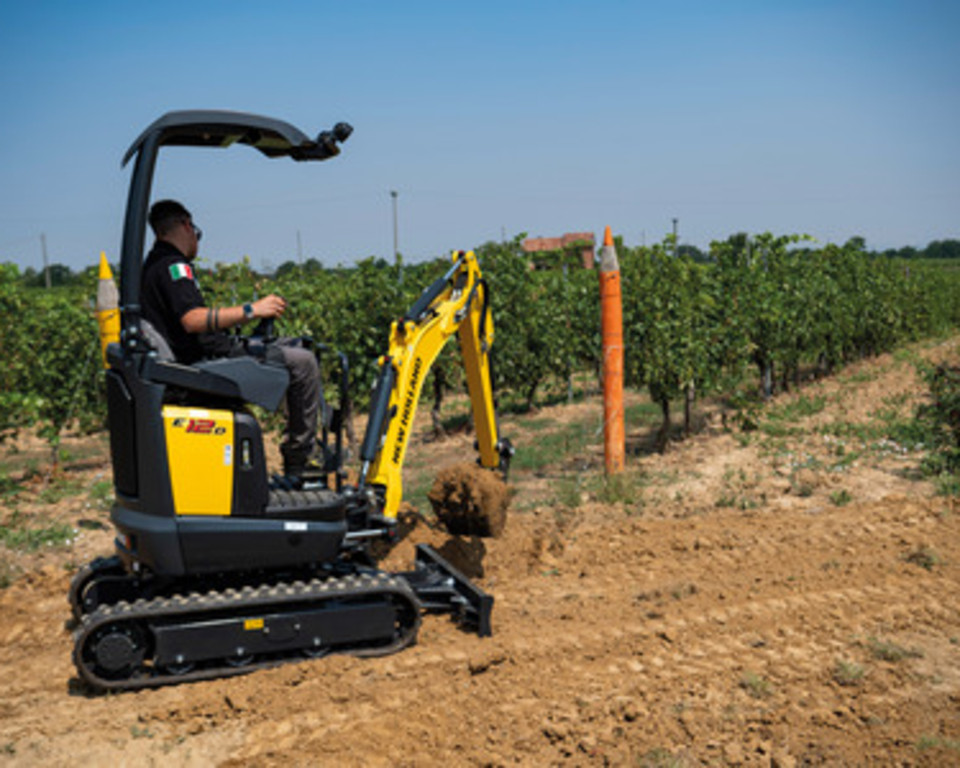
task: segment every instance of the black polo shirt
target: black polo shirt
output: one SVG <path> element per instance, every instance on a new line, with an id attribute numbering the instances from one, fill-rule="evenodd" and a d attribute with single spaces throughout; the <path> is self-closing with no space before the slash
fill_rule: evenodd
<path id="1" fill-rule="evenodd" d="M 166 338 L 177 360 L 188 364 L 206 357 L 214 357 L 229 354 L 230 346 L 229 335 L 224 332 L 209 334 L 190 334 L 184 328 L 180 319 L 189 311 L 205 305 L 202 293 L 190 262 L 176 247 L 166 241 L 158 240 L 148 255 L 143 267 L 140 299 L 142 315 Z"/>

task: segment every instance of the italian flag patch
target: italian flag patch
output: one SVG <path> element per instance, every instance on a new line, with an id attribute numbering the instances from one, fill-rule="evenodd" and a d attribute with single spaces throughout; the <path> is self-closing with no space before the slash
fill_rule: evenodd
<path id="1" fill-rule="evenodd" d="M 170 266 L 169 269 L 171 277 L 174 280 L 185 278 L 194 279 L 194 275 L 192 269 L 188 264 L 182 263 L 178 263 Z"/>

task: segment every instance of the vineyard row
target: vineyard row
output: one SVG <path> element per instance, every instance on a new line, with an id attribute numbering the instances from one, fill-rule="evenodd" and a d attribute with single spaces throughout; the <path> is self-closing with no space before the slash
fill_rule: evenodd
<path id="1" fill-rule="evenodd" d="M 960 298 L 955 271 L 869 255 L 857 240 L 844 245 L 813 246 L 798 236 L 739 235 L 711 245 L 709 262 L 698 263 L 674 251 L 671 239 L 649 248 L 619 248 L 623 297 L 626 384 L 647 389 L 667 414 L 670 402 L 709 392 L 726 391 L 748 379 L 765 395 L 799 380 L 802 370 L 828 373 L 848 362 L 954 327 L 960 319 Z M 93 284 L 48 290 L 24 287 L 12 265 L 0 265 L 0 435 L 37 424 L 53 440 L 68 422 L 92 428 L 104 423 L 105 403 L 92 304 Z M 598 278 L 574 254 L 554 253 L 552 269 L 531 270 L 517 240 L 485 244 L 476 250 L 490 288 L 495 325 L 494 368 L 497 388 L 531 404 L 546 385 L 565 384 L 574 373 L 598 371 L 600 351 Z M 407 267 L 368 258 L 352 268 L 288 270 L 277 279 L 255 275 L 246 262 L 198 270 L 209 304 L 236 304 L 271 291 L 285 295 L 290 307 L 280 329 L 286 335 L 307 335 L 347 354 L 352 366 L 352 400 L 361 409 L 367 404 L 378 356 L 384 352 L 390 325 L 447 266 L 441 260 Z M 463 380 L 453 343 L 436 364 L 427 393 L 460 388 Z M 328 373 L 332 379 L 335 356 L 330 356 Z"/>

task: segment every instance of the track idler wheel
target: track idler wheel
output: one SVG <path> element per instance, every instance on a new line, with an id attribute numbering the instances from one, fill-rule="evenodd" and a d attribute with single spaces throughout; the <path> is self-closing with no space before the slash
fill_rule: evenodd
<path id="1" fill-rule="evenodd" d="M 143 631 L 138 626 L 123 622 L 117 622 L 97 629 L 86 645 L 84 653 L 90 667 L 103 679 L 117 680 L 130 678 L 141 669 L 148 650 Z"/>

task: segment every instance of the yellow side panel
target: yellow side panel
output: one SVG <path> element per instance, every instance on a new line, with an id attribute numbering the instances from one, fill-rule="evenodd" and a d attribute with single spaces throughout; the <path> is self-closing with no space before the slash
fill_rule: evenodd
<path id="1" fill-rule="evenodd" d="M 167 449 L 167 456 L 176 513 L 180 515 L 229 515 L 232 507 L 234 452 L 234 433 L 233 414 L 229 411 L 164 406 L 162 410 Z"/>

